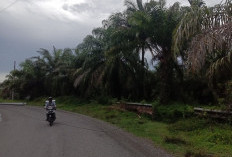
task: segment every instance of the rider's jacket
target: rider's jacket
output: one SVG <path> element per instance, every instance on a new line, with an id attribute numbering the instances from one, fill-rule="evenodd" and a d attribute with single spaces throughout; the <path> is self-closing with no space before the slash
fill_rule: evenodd
<path id="1" fill-rule="evenodd" d="M 52 106 L 56 108 L 56 105 L 55 100 L 52 100 L 52 102 L 49 102 L 48 100 L 46 101 L 45 102 L 45 107 L 43 108 L 47 109 L 48 106 Z"/>

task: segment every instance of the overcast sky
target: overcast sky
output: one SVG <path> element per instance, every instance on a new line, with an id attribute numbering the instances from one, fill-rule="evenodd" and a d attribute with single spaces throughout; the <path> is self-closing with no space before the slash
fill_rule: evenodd
<path id="1" fill-rule="evenodd" d="M 115 12 L 124 10 L 124 0 L 0 0 L 0 82 L 4 79 L 5 75 L 9 73 L 13 68 L 14 61 L 18 64 L 28 58 L 39 55 L 36 51 L 42 48 L 51 49 L 53 45 L 57 48 L 75 48 L 87 34 L 90 34 L 93 28 L 101 26 L 101 21 L 106 18 L 111 14 Z M 211 5 L 222 2 L 221 0 L 206 0 L 206 5 Z M 185 0 L 178 0 L 183 5 L 187 5 L 189 1 Z M 176 1 L 171 0 L 167 0 L 167 4 L 171 4 Z"/>

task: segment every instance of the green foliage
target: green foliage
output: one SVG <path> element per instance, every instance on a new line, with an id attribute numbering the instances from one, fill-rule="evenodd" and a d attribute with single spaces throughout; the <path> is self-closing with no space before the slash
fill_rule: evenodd
<path id="1" fill-rule="evenodd" d="M 207 141 L 210 142 L 217 144 L 228 145 L 232 145 L 232 135 L 230 131 L 232 130 L 228 129 L 214 129 L 216 130 L 212 130 L 209 134 L 207 138 Z"/>
<path id="2" fill-rule="evenodd" d="M 216 102 L 216 99 L 214 95 L 213 94 L 213 90 L 210 88 L 208 83 L 207 80 L 201 77 L 196 77 L 191 75 L 185 79 L 181 85 L 184 92 L 185 93 L 181 93 L 182 99 L 184 102 L 189 103 L 209 104 L 211 103 L 212 104 Z"/>
<path id="3" fill-rule="evenodd" d="M 20 65 L 21 68 L 19 70 L 15 70 L 10 73 L 7 80 L 3 82 L 2 87 L 3 85 L 3 93 L 2 91 L 3 96 L 8 97 L 11 95 L 10 91 L 14 90 L 18 95 L 19 93 L 19 98 L 24 98 L 28 97 L 31 99 L 42 96 L 47 95 L 55 96 L 62 95 L 70 94 L 74 89 L 72 85 L 72 73 L 74 66 L 74 59 L 76 56 L 72 53 L 71 49 L 65 49 L 63 50 L 54 48 L 52 53 L 45 49 L 41 49 L 39 52 L 41 56 L 31 58 L 26 60 L 22 63 Z"/>
<path id="4" fill-rule="evenodd" d="M 215 157 L 213 155 L 205 153 L 204 151 L 196 152 L 188 151 L 185 153 L 185 157 Z"/>
<path id="5" fill-rule="evenodd" d="M 154 119 L 169 122 L 174 122 L 180 119 L 184 119 L 189 117 L 193 115 L 193 107 L 191 106 L 186 105 L 182 104 L 163 105 L 158 104 L 157 102 L 153 104 L 153 113 L 154 113 L 153 117 Z"/>
<path id="6" fill-rule="evenodd" d="M 206 127 L 208 123 L 206 120 L 197 118 L 193 118 L 189 119 L 185 119 L 180 121 L 175 122 L 177 123 L 171 124 L 169 125 L 169 129 L 173 131 L 182 131 L 186 132 L 202 129 Z"/>
<path id="7" fill-rule="evenodd" d="M 169 143 L 178 145 L 182 144 L 185 145 L 188 143 L 186 141 L 180 138 L 174 137 L 170 137 L 166 136 L 164 139 L 165 143 Z"/>
<path id="8" fill-rule="evenodd" d="M 112 103 L 111 99 L 113 98 L 110 98 L 107 96 L 102 95 L 102 96 L 97 97 L 96 99 L 98 104 L 109 105 L 113 104 Z"/>
<path id="9" fill-rule="evenodd" d="M 83 104 L 91 102 L 90 101 L 83 99 L 77 98 L 74 96 L 60 96 L 62 97 L 55 98 L 57 104 L 72 105 L 78 105 Z"/>
<path id="10" fill-rule="evenodd" d="M 230 152 L 231 154 L 231 149 L 230 149 L 232 145 L 231 140 L 231 126 L 227 124 L 220 124 L 209 119 L 189 118 L 187 119 L 178 121 L 168 126 L 168 128 L 173 137 L 177 137 L 180 136 L 185 139 L 187 139 L 188 142 L 192 148 L 186 151 L 185 156 L 197 156 L 201 155 L 206 156 L 229 156 L 222 153 L 225 152 Z"/>

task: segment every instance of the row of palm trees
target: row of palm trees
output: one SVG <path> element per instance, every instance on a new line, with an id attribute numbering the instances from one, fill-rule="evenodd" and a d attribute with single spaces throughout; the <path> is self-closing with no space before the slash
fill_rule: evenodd
<path id="1" fill-rule="evenodd" d="M 155 99 L 159 98 L 161 103 L 167 103 L 171 100 L 187 97 L 203 98 L 198 88 L 205 87 L 200 91 L 208 90 L 208 97 L 212 92 L 217 98 L 217 84 L 223 82 L 228 82 L 231 78 L 231 52 L 232 24 L 231 20 L 232 10 L 232 4 L 230 0 L 224 2 L 213 7 L 207 7 L 202 0 L 189 0 L 190 6 L 183 7 L 177 2 L 167 8 L 165 0 L 151 0 L 144 3 L 142 0 L 125 0 L 126 10 L 112 14 L 110 17 L 102 22 L 102 27 L 93 29 L 92 34 L 85 37 L 75 50 L 67 49 L 61 50 L 54 47 L 52 53 L 45 49 L 38 50 L 40 56 L 25 60 L 21 65 L 21 69 L 12 71 L 8 76 L 8 79 L 2 84 L 3 90 L 2 95 L 8 96 L 13 89 L 18 93 L 20 98 L 29 96 L 34 97 L 45 95 L 52 95 L 56 96 L 73 94 L 82 97 L 93 97 L 101 95 L 105 95 L 118 98 L 137 99 Z M 150 70 L 149 60 L 145 56 L 146 53 L 150 53 L 152 57 L 152 62 L 155 70 Z"/>

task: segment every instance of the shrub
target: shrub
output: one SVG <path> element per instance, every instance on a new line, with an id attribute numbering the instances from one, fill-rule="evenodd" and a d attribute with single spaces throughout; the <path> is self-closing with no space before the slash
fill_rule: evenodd
<path id="1" fill-rule="evenodd" d="M 190 119 L 182 120 L 170 125 L 169 128 L 169 130 L 178 131 L 193 131 L 198 129 L 202 129 L 206 127 L 208 122 L 207 121 L 203 119 L 192 118 Z"/>
<path id="2" fill-rule="evenodd" d="M 96 98 L 97 102 L 97 103 L 105 105 L 109 105 L 112 104 L 111 98 L 107 97 L 109 96 L 102 95 L 100 96 L 99 96 Z"/>
<path id="3" fill-rule="evenodd" d="M 221 130 L 215 130 L 211 133 L 209 133 L 208 140 L 210 142 L 217 144 L 219 144 L 232 145 L 232 136 L 231 131 L 227 130 L 223 130 L 219 129 Z"/>
<path id="4" fill-rule="evenodd" d="M 160 104 L 156 102 L 154 103 L 153 104 L 153 117 L 154 119 L 169 122 L 174 122 L 180 119 L 184 119 L 185 118 L 190 117 L 192 116 L 194 111 L 193 109 L 194 108 L 187 105 L 180 104 L 168 105 L 160 105 Z"/>

